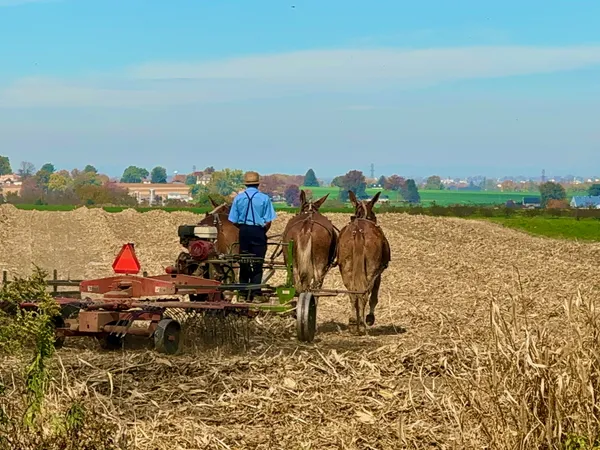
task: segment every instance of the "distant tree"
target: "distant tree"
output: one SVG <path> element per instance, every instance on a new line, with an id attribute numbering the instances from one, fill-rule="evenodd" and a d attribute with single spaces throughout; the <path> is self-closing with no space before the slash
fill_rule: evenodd
<path id="1" fill-rule="evenodd" d="M 394 174 L 394 175 L 391 176 L 387 178 L 384 184 L 384 189 L 389 190 L 395 191 L 399 191 L 404 188 L 406 181 L 404 178 Z"/>
<path id="2" fill-rule="evenodd" d="M 565 200 L 560 200 L 550 199 L 547 204 L 546 207 L 548 209 L 568 209 L 569 207 L 569 203 Z"/>
<path id="3" fill-rule="evenodd" d="M 386 177 L 382 175 L 378 180 L 376 184 L 382 187 L 384 187 L 386 183 Z"/>
<path id="4" fill-rule="evenodd" d="M 9 157 L 0 155 L 0 176 L 3 175 L 13 174 L 12 169 L 10 163 Z"/>
<path id="5" fill-rule="evenodd" d="M 47 190 L 50 177 L 55 171 L 54 165 L 50 163 L 46 163 L 36 172 L 35 176 L 38 186 L 44 190 Z"/>
<path id="6" fill-rule="evenodd" d="M 444 189 L 444 185 L 441 181 L 441 177 L 437 176 L 438 175 L 434 175 L 427 178 L 426 183 L 424 187 L 424 189 L 429 190 L 442 190 Z"/>
<path id="7" fill-rule="evenodd" d="M 514 181 L 510 180 L 504 180 L 501 184 L 501 190 L 504 192 L 515 192 L 518 190 L 518 186 Z"/>
<path id="8" fill-rule="evenodd" d="M 484 185 L 484 189 L 487 191 L 497 191 L 498 189 L 498 181 L 494 179 L 486 179 Z"/>
<path id="9" fill-rule="evenodd" d="M 89 185 L 100 186 L 105 183 L 103 183 L 100 176 L 95 173 L 91 172 L 82 172 L 78 171 L 74 172 L 73 181 L 73 185 L 76 190 L 80 186 Z"/>
<path id="10" fill-rule="evenodd" d="M 277 175 L 266 175 L 261 178 L 260 190 L 265 193 L 271 197 L 278 194 L 282 194 L 284 191 L 286 186 L 285 182 L 282 178 Z"/>
<path id="11" fill-rule="evenodd" d="M 44 192 L 37 182 L 36 177 L 28 176 L 23 179 L 19 195 L 20 197 L 19 202 L 26 204 L 35 204 L 39 205 L 46 204 L 44 200 Z"/>
<path id="12" fill-rule="evenodd" d="M 344 202 L 348 200 L 348 191 L 353 191 L 358 199 L 364 199 L 369 197 L 366 193 L 366 179 L 362 171 L 352 170 L 347 173 L 342 177 L 341 184 L 340 200 Z"/>
<path id="13" fill-rule="evenodd" d="M 331 182 L 331 186 L 335 187 L 342 188 L 342 184 L 343 176 L 336 176 Z"/>
<path id="14" fill-rule="evenodd" d="M 123 183 L 141 183 L 143 179 L 147 178 L 149 176 L 149 172 L 146 169 L 134 166 L 128 166 L 124 171 L 120 181 Z"/>
<path id="15" fill-rule="evenodd" d="M 286 203 L 290 206 L 297 207 L 300 205 L 300 188 L 296 185 L 290 185 L 284 190 L 284 195 Z"/>
<path id="16" fill-rule="evenodd" d="M 39 170 L 39 171 L 43 171 L 48 173 L 51 174 L 55 172 L 55 166 L 51 163 L 45 163 Z"/>
<path id="17" fill-rule="evenodd" d="M 49 178 L 48 186 L 49 190 L 63 192 L 67 190 L 70 185 L 72 181 L 68 173 L 68 171 L 66 175 L 62 171 L 58 173 L 52 173 Z"/>
<path id="18" fill-rule="evenodd" d="M 167 181 L 167 172 L 165 168 L 160 166 L 159 166 L 152 168 L 151 175 L 151 182 L 154 183 L 166 183 Z"/>
<path id="19" fill-rule="evenodd" d="M 593 196 L 600 196 L 600 184 L 592 184 L 588 189 L 588 195 Z"/>
<path id="20" fill-rule="evenodd" d="M 234 192 L 240 190 L 243 186 L 243 170 L 233 170 L 227 168 L 221 171 L 214 172 L 208 186 L 210 193 L 218 193 L 224 196 L 228 196 Z"/>
<path id="21" fill-rule="evenodd" d="M 35 172 L 35 166 L 30 162 L 24 161 L 22 162 L 21 162 L 19 170 L 17 172 L 18 174 L 23 180 L 27 178 L 32 176 Z"/>
<path id="22" fill-rule="evenodd" d="M 304 182 L 303 185 L 307 187 L 318 187 L 319 183 L 315 174 L 315 173 L 311 167 L 306 173 L 304 178 Z"/>
<path id="23" fill-rule="evenodd" d="M 214 167 L 211 166 L 204 169 L 203 173 L 209 175 L 214 173 L 215 171 Z"/>
<path id="24" fill-rule="evenodd" d="M 401 194 L 404 200 L 412 204 L 419 203 L 420 201 L 420 195 L 414 179 L 408 179 L 401 190 Z"/>
<path id="25" fill-rule="evenodd" d="M 86 165 L 83 171 L 87 173 L 98 173 L 96 168 L 94 166 L 87 164 L 89 165 Z"/>
<path id="26" fill-rule="evenodd" d="M 186 176 L 185 183 L 187 185 L 196 185 L 197 181 L 197 177 L 194 175 L 190 174 Z"/>
<path id="27" fill-rule="evenodd" d="M 226 196 L 221 195 L 217 193 L 211 193 L 203 186 L 199 185 L 201 188 L 197 190 L 196 195 L 193 196 L 194 202 L 200 207 L 212 207 L 211 199 L 220 204 L 224 203 L 228 200 Z"/>
<path id="28" fill-rule="evenodd" d="M 566 193 L 565 189 L 561 184 L 553 182 L 546 182 L 541 184 L 539 188 L 541 196 L 541 205 L 545 208 L 550 200 L 566 200 Z"/>

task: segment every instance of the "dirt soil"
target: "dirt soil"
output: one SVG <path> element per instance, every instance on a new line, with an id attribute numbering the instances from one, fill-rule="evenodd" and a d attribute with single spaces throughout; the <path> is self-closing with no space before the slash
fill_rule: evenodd
<path id="1" fill-rule="evenodd" d="M 314 343 L 307 345 L 296 342 L 293 320 L 280 318 L 258 322 L 248 350 L 240 354 L 217 352 L 164 356 L 147 350 L 101 351 L 93 343 L 70 342 L 58 352 L 71 390 L 84 393 L 103 405 L 103 415 L 116 421 L 129 435 L 132 449 L 257 448 L 263 449 L 404 448 L 477 448 L 478 436 L 462 441 L 467 434 L 441 410 L 444 369 L 452 360 L 457 341 L 488 342 L 490 301 L 494 300 L 507 307 L 516 296 L 528 307 L 534 320 L 559 324 L 563 303 L 575 296 L 594 296 L 600 284 L 600 244 L 553 240 L 531 236 L 482 221 L 382 213 L 377 217 L 391 244 L 392 261 L 383 278 L 375 325 L 368 336 L 356 336 L 348 329 L 349 305 L 346 296 L 321 299 L 318 312 L 319 332 Z M 143 269 L 156 274 L 172 263 L 179 252 L 177 225 L 196 223 L 200 216 L 185 212 L 107 213 L 97 209 L 68 212 L 23 211 L 3 204 L 0 208 L 0 268 L 12 275 L 30 272 L 33 263 L 47 270 L 58 269 L 59 277 L 84 278 L 111 275 L 111 263 L 123 242 L 134 242 Z M 344 289 L 337 267 L 328 276 L 324 287 Z M 280 214 L 270 234 L 281 233 L 290 214 Z M 348 214 L 327 214 L 339 229 L 350 219 Z"/>

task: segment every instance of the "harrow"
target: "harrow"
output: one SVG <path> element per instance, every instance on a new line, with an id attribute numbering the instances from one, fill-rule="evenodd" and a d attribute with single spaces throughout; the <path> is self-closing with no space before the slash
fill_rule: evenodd
<path id="1" fill-rule="evenodd" d="M 203 225 L 182 225 L 178 231 L 181 245 L 187 250 L 181 252 L 174 265 L 166 268 L 164 274 L 151 276 L 144 272 L 140 275 L 141 268 L 133 243 L 124 244 L 113 263 L 114 276 L 88 280 L 58 280 L 55 270 L 53 280 L 48 281 L 56 301 L 61 306 L 61 316 L 55 318 L 56 346 L 62 346 L 67 336 L 89 336 L 97 339 L 103 349 L 113 349 L 121 347 L 125 335 L 134 335 L 149 338 L 157 351 L 174 355 L 180 348 L 183 325 L 187 317 L 201 316 L 223 319 L 252 318 L 262 313 L 290 314 L 295 316 L 298 341 L 311 342 L 315 337 L 317 302 L 319 297 L 340 295 L 347 291 L 323 290 L 297 293 L 293 286 L 293 242 L 268 242 L 275 248 L 269 260 L 241 254 L 219 254 L 214 251 L 218 233 L 215 227 Z M 266 272 L 261 285 L 235 283 L 235 273 L 241 263 L 252 263 L 261 259 Z M 244 302 L 244 293 L 257 288 L 269 300 L 263 303 Z M 286 282 L 277 286 L 266 283 L 277 270 L 286 270 Z M 19 304 L 22 309 L 33 310 L 37 308 L 35 299 Z M 58 287 L 78 286 L 80 290 L 61 293 Z M 284 251 L 288 252 L 287 264 L 275 260 Z M 5 272 L 3 282 L 8 282 Z"/>

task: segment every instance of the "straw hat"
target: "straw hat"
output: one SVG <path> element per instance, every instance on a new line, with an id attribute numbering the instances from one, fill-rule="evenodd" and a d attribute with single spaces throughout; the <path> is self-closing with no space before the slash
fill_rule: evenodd
<path id="1" fill-rule="evenodd" d="M 259 184 L 260 180 L 260 177 L 258 173 L 254 171 L 250 171 L 245 173 L 244 178 L 244 184 L 249 185 L 255 184 Z"/>

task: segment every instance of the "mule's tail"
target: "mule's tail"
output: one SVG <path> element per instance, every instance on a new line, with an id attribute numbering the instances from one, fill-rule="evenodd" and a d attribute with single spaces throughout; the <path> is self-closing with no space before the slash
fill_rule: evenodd
<path id="1" fill-rule="evenodd" d="M 306 230 L 302 230 L 299 234 L 296 244 L 296 267 L 298 271 L 299 286 L 295 287 L 301 291 L 305 291 L 309 289 L 312 280 L 313 272 L 312 249 L 312 234 L 310 229 Z"/>
<path id="2" fill-rule="evenodd" d="M 364 291 L 368 289 L 368 283 L 366 271 L 366 257 L 364 252 L 365 242 L 364 234 L 360 230 L 356 230 L 353 242 L 353 281 L 354 285 L 352 290 L 359 291 Z"/>

